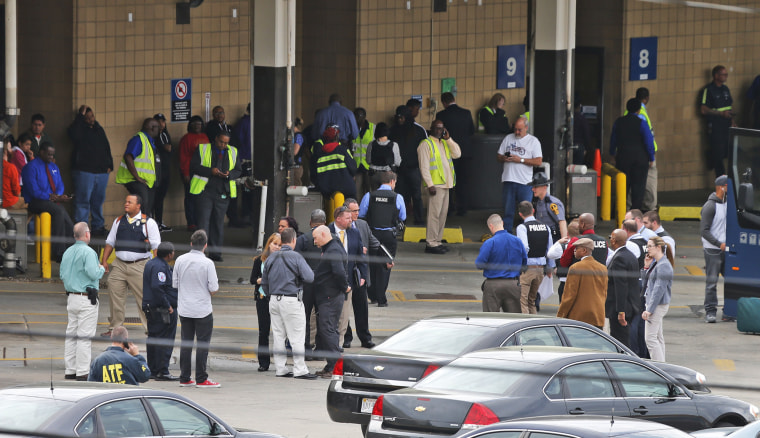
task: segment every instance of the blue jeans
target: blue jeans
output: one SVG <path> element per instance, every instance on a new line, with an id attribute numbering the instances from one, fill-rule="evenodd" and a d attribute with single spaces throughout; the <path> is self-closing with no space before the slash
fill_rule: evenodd
<path id="1" fill-rule="evenodd" d="M 75 188 L 74 208 L 75 223 L 82 222 L 88 222 L 90 215 L 92 216 L 91 229 L 96 230 L 103 229 L 105 225 L 105 221 L 103 215 L 103 206 L 105 199 L 109 173 L 91 173 L 79 171 L 73 171 L 73 177 Z"/>
<path id="2" fill-rule="evenodd" d="M 504 215 L 503 219 L 504 223 L 504 229 L 511 233 L 513 229 L 513 223 L 518 204 L 522 201 L 531 201 L 533 196 L 531 187 L 527 185 L 514 182 L 505 182 L 507 181 L 501 183 L 503 184 L 502 196 L 504 208 Z"/>

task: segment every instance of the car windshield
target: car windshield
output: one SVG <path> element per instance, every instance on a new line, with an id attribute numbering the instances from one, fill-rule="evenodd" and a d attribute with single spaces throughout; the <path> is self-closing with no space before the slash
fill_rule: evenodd
<path id="1" fill-rule="evenodd" d="M 505 394 L 513 384 L 519 380 L 528 376 L 536 367 L 536 363 L 510 362 L 469 358 L 456 360 L 431 374 L 415 386 L 416 389 L 435 391 L 470 392 L 497 395 Z"/>
<path id="2" fill-rule="evenodd" d="M 495 331 L 497 328 L 472 325 L 425 321 L 421 321 L 410 326 L 397 333 L 374 349 L 385 352 L 398 353 L 439 354 L 457 356 L 470 351 L 469 346 L 479 340 L 483 335 Z"/>
<path id="3" fill-rule="evenodd" d="M 12 395 L 10 396 L 4 396 L 0 401 L 0 424 L 4 429 L 9 430 L 27 432 L 33 432 L 52 416 L 56 413 L 71 406 L 74 403 L 67 401 Z"/>

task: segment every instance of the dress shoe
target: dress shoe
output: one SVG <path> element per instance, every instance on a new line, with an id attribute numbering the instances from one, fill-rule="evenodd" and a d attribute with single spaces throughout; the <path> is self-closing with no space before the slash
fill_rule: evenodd
<path id="1" fill-rule="evenodd" d="M 106 338 L 110 338 L 111 336 L 111 330 L 109 330 L 99 335 L 102 337 Z"/>
<path id="2" fill-rule="evenodd" d="M 343 347 L 344 349 L 351 348 L 351 342 L 344 342 Z"/>
<path id="3" fill-rule="evenodd" d="M 264 372 L 268 371 L 269 367 L 267 366 L 259 366 L 258 368 L 258 372 Z"/>
<path id="4" fill-rule="evenodd" d="M 425 249 L 425 253 L 436 254 L 444 254 L 446 253 L 445 249 L 440 246 L 426 246 Z"/>
<path id="5" fill-rule="evenodd" d="M 366 348 L 370 349 L 376 346 L 376 345 L 374 342 L 370 341 L 366 342 L 361 344 L 362 348 Z"/>
<path id="6" fill-rule="evenodd" d="M 445 252 L 449 252 L 450 250 L 450 248 L 446 245 L 440 245 L 440 246 L 443 250 Z"/>
<path id="7" fill-rule="evenodd" d="M 76 376 L 76 381 L 87 381 L 89 376 L 89 374 L 84 374 L 86 375 Z"/>
<path id="8" fill-rule="evenodd" d="M 75 380 L 76 378 L 76 374 L 65 374 L 65 380 Z"/>
<path id="9" fill-rule="evenodd" d="M 179 376 L 174 376 L 170 373 L 166 373 L 166 374 L 157 375 L 155 376 L 155 380 L 160 381 L 175 381 L 179 380 Z"/>
<path id="10" fill-rule="evenodd" d="M 313 380 L 318 378 L 319 377 L 315 374 L 311 373 L 307 373 L 302 375 L 294 376 L 295 379 L 300 379 Z"/>
<path id="11" fill-rule="evenodd" d="M 315 374 L 319 377 L 327 379 L 331 379 L 333 375 L 333 374 L 331 371 L 322 369 L 324 370 L 317 371 Z"/>
<path id="12" fill-rule="evenodd" d="M 378 302 L 377 307 L 388 307 L 388 303 L 387 302 L 385 303 L 379 303 Z"/>
<path id="13" fill-rule="evenodd" d="M 291 378 L 295 375 L 291 372 L 288 372 L 288 373 L 281 375 L 276 375 L 276 377 Z"/>

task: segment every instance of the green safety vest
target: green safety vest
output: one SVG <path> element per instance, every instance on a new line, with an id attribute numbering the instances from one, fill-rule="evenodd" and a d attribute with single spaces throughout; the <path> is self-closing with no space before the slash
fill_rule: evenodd
<path id="1" fill-rule="evenodd" d="M 358 167 L 369 169 L 366 155 L 367 147 L 374 139 L 375 124 L 368 122 L 369 126 L 363 137 L 354 139 L 353 141 L 354 153 L 354 158 Z"/>
<path id="2" fill-rule="evenodd" d="M 190 193 L 196 195 L 201 193 L 204 189 L 208 181 L 208 177 L 205 177 L 195 174 L 192 177 L 190 184 Z M 199 151 L 201 158 L 201 166 L 209 168 L 211 167 L 212 151 L 212 145 L 207 143 L 199 145 Z M 229 160 L 229 170 L 233 169 L 235 166 L 237 155 L 237 148 L 229 145 L 227 149 Z M 230 180 L 230 198 L 236 198 L 237 191 L 236 187 L 237 185 L 235 181 Z"/>
<path id="3" fill-rule="evenodd" d="M 140 155 L 134 158 L 134 165 L 137 171 L 139 177 L 145 180 L 149 188 L 152 188 L 156 180 L 155 161 L 153 148 L 147 135 L 141 131 L 136 134 L 139 136 L 142 144 L 142 151 Z M 119 184 L 125 184 L 136 180 L 128 168 L 125 159 L 122 158 L 116 177 L 115 182 Z"/>
<path id="4" fill-rule="evenodd" d="M 641 115 L 643 115 L 654 138 L 654 133 L 652 127 L 651 121 L 649 117 L 645 107 L 642 103 L 641 109 L 639 113 Z M 657 146 L 656 140 L 653 139 L 655 152 L 657 152 L 658 147 Z M 628 111 L 626 110 L 623 115 L 624 116 L 628 114 Z"/>
<path id="5" fill-rule="evenodd" d="M 316 171 L 318 174 L 334 170 L 347 168 L 347 165 L 345 163 L 345 156 L 341 153 L 334 153 L 327 155 L 323 156 L 317 159 L 317 167 Z M 350 150 L 346 150 L 349 158 L 353 158 Z"/>
<path id="6" fill-rule="evenodd" d="M 429 170 L 434 185 L 439 184 L 445 184 L 446 181 L 445 177 L 445 173 L 443 170 L 443 163 L 442 158 L 434 142 L 429 138 L 424 140 L 428 143 L 430 151 Z M 454 181 L 453 182 L 452 187 L 456 185 L 456 176 L 454 171 L 453 162 L 451 157 L 449 148 L 445 140 L 441 139 Z"/>

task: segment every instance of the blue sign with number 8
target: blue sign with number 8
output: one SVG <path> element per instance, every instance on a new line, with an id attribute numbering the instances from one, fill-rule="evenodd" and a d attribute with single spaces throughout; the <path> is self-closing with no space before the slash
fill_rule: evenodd
<path id="1" fill-rule="evenodd" d="M 657 37 L 644 37 L 640 38 L 631 38 L 630 45 L 630 74 L 629 78 L 631 81 L 648 80 L 656 79 L 657 53 Z"/>

